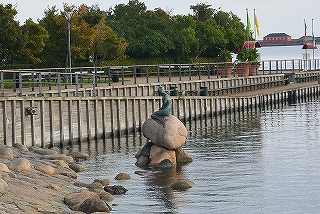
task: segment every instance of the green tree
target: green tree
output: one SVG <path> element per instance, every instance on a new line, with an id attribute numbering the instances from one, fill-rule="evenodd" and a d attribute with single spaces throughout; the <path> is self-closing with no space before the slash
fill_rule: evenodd
<path id="1" fill-rule="evenodd" d="M 177 38 L 175 41 L 176 47 L 180 47 L 180 50 L 177 50 L 177 54 L 179 53 L 183 55 L 185 58 L 188 57 L 193 54 L 196 49 L 198 48 L 199 44 L 199 40 L 197 37 L 196 29 L 197 23 L 197 21 L 193 16 L 189 15 L 177 15 L 175 18 L 174 26 L 174 30 L 177 36 L 175 37 Z"/>
<path id="2" fill-rule="evenodd" d="M 116 5 L 114 9 L 109 10 L 107 18 L 107 24 L 115 30 L 119 36 L 125 38 L 128 43 L 127 55 L 132 58 L 145 58 L 166 57 L 175 55 L 174 51 L 176 47 L 174 41 L 176 38 L 174 33 L 173 22 L 172 18 L 166 12 L 159 8 L 157 8 L 153 11 L 146 11 L 146 6 L 138 1 L 129 1 L 128 5 Z"/>
<path id="3" fill-rule="evenodd" d="M 244 25 L 241 21 L 240 18 L 231 12 L 227 13 L 228 12 L 219 11 L 218 12 L 214 14 L 213 18 L 221 28 L 223 32 L 224 37 L 228 42 L 225 47 L 226 48 L 231 51 L 235 53 L 237 53 L 239 48 L 241 48 L 243 44 L 246 40 L 246 30 Z"/>
<path id="4" fill-rule="evenodd" d="M 43 51 L 45 44 L 46 41 L 49 37 L 48 31 L 40 25 L 32 21 L 32 19 L 27 19 L 22 27 L 22 31 L 24 40 L 24 44 L 22 49 L 21 52 L 21 61 L 22 61 L 27 64 L 39 64 L 41 61 L 40 56 L 42 51 Z"/>
<path id="5" fill-rule="evenodd" d="M 66 17 L 57 10 L 56 6 L 50 7 L 52 8 L 47 8 L 44 12 L 45 16 L 39 21 L 39 24 L 46 29 L 49 34 L 48 40 L 46 40 L 44 48 L 41 55 L 42 66 L 49 67 L 62 67 L 66 66 L 68 49 L 67 32 L 67 25 Z"/>
<path id="6" fill-rule="evenodd" d="M 192 5 L 191 4 L 190 9 L 192 9 L 195 16 L 199 21 L 204 22 L 212 18 L 212 17 L 216 10 L 210 7 L 213 5 L 210 5 L 202 3 L 198 3 L 197 5 Z"/>
<path id="7" fill-rule="evenodd" d="M 113 20 L 123 20 L 134 19 L 141 14 L 145 12 L 146 12 L 147 8 L 145 4 L 143 2 L 139 2 L 139 0 L 129 0 L 129 2 L 126 6 L 126 4 L 119 4 L 114 7 L 114 9 L 110 8 L 108 12 L 108 17 Z"/>
<path id="8" fill-rule="evenodd" d="M 5 5 L 1 4 L 0 5 L 0 60 L 0 65 L 4 65 L 13 64 L 17 63 L 17 60 L 19 57 L 21 49 L 23 46 L 22 32 L 21 27 L 20 27 L 18 22 L 14 20 L 14 18 L 17 14 L 17 10 L 10 4 Z"/>
<path id="9" fill-rule="evenodd" d="M 225 38 L 220 26 L 212 19 L 210 19 L 204 22 L 198 22 L 196 28 L 196 37 L 197 37 L 199 41 L 197 49 L 195 49 L 195 56 L 196 58 L 200 56 L 202 53 L 202 56 L 207 57 L 217 57 L 220 49 L 225 47 L 228 41 Z"/>
<path id="10" fill-rule="evenodd" d="M 95 64 L 105 64 L 113 60 L 121 60 L 125 59 L 125 51 L 128 45 L 126 41 L 122 38 L 117 35 L 110 27 L 106 26 L 104 21 L 102 21 L 98 26 L 98 28 L 94 42 L 92 59 Z"/>

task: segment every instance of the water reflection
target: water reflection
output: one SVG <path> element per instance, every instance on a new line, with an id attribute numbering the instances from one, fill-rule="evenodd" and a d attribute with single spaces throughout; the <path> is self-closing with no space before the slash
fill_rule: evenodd
<path id="1" fill-rule="evenodd" d="M 184 148 L 195 160 L 190 164 L 165 171 L 157 171 L 141 169 L 135 166 L 135 153 L 146 143 L 146 139 L 139 134 L 129 136 L 116 139 L 106 139 L 81 145 L 81 150 L 88 150 L 91 155 L 90 159 L 83 163 L 88 171 L 79 174 L 79 180 L 90 182 L 95 178 L 109 178 L 113 185 L 119 184 L 125 186 L 129 190 L 125 195 L 117 197 L 114 202 L 120 206 L 114 207 L 114 213 L 169 213 L 283 213 L 316 213 L 320 208 L 320 169 L 320 148 L 319 139 L 320 127 L 319 102 L 280 107 L 260 111 L 253 111 L 227 114 L 222 116 L 200 118 L 196 121 L 187 121 L 186 126 L 189 132 L 189 137 Z M 177 179 L 185 179 L 193 181 L 196 186 L 186 191 L 174 191 L 169 186 Z M 128 181 L 116 181 L 112 179 L 120 172 L 129 173 L 133 178 Z"/>
<path id="2" fill-rule="evenodd" d="M 239 203 L 238 199 L 254 206 L 261 206 L 254 202 L 258 196 L 251 190 L 260 187 L 263 182 L 263 172 L 260 165 L 262 152 L 260 114 L 254 111 L 249 113 L 240 112 L 216 117 L 208 117 L 185 123 L 190 135 L 184 148 L 194 159 L 193 163 L 183 166 L 178 166 L 174 169 L 162 171 L 156 171 L 140 169 L 134 165 L 136 152 L 146 143 L 146 139 L 139 134 L 113 139 L 103 139 L 83 144 L 76 149 L 88 151 L 91 157 L 84 165 L 88 168 L 86 172 L 79 174 L 79 179 L 90 183 L 96 178 L 107 178 L 112 179 L 118 172 L 126 172 L 134 175 L 131 181 L 120 183 L 129 189 L 126 195 L 116 199 L 120 205 L 115 209 L 123 213 L 132 210 L 151 213 L 188 213 L 192 210 L 197 213 L 206 213 L 218 204 L 228 204 Z M 187 179 L 196 183 L 196 187 L 184 192 L 174 191 L 169 186 L 178 179 Z M 112 181 L 114 185 L 118 181 Z"/>

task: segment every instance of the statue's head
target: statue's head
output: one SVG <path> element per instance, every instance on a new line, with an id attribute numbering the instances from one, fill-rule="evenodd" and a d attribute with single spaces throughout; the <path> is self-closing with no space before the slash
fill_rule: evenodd
<path id="1" fill-rule="evenodd" d="M 165 93 L 165 90 L 163 86 L 159 86 L 158 89 L 159 94 L 161 94 Z"/>

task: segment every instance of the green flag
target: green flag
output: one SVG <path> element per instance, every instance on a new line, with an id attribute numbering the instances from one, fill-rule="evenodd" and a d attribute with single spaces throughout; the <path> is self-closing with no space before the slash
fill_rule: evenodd
<path id="1" fill-rule="evenodd" d="M 248 38 L 251 38 L 251 24 L 248 12 L 248 8 L 247 11 L 247 34 Z"/>

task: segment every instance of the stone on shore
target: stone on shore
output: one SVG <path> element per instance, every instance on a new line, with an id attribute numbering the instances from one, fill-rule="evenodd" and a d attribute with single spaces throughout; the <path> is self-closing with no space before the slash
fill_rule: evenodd
<path id="1" fill-rule="evenodd" d="M 115 185 L 113 186 L 106 186 L 105 185 L 104 190 L 107 192 L 113 195 L 118 195 L 125 194 L 128 190 L 124 187 L 120 185 Z"/>
<path id="2" fill-rule="evenodd" d="M 100 199 L 100 197 L 95 193 L 88 190 L 80 190 L 82 191 L 78 192 L 71 193 L 65 196 L 64 199 L 65 204 L 71 208 L 73 210 L 78 210 L 78 209 L 82 203 L 86 200 L 90 198 L 95 199 Z"/>
<path id="3" fill-rule="evenodd" d="M 44 155 L 40 156 L 44 159 L 53 160 L 62 160 L 66 162 L 67 162 L 68 158 L 65 154 L 54 154 L 50 155 Z"/>
<path id="4" fill-rule="evenodd" d="M 76 160 L 79 161 L 83 160 L 87 160 L 88 157 L 89 159 L 89 154 L 85 152 L 75 152 L 73 151 L 68 154 L 68 155 L 72 157 Z"/>
<path id="5" fill-rule="evenodd" d="M 96 212 L 105 212 L 109 213 L 110 211 L 109 207 L 103 200 L 95 198 L 88 198 L 81 204 L 77 210 L 78 211 L 84 212 L 88 214 Z"/>
<path id="6" fill-rule="evenodd" d="M 54 155 L 58 154 L 58 152 L 52 149 L 48 149 L 36 148 L 32 148 L 32 151 L 38 154 L 43 155 Z"/>
<path id="7" fill-rule="evenodd" d="M 29 172 L 31 169 L 31 165 L 29 161 L 25 158 L 17 158 L 15 159 L 11 162 L 7 163 L 8 168 L 14 171 L 19 172 Z"/>
<path id="8" fill-rule="evenodd" d="M 125 173 L 120 173 L 113 179 L 118 180 L 130 180 L 131 178 L 131 176 L 129 174 Z"/>
<path id="9" fill-rule="evenodd" d="M 65 161 L 61 160 L 51 160 L 51 162 L 58 166 L 60 166 L 64 168 L 71 168 L 69 166 Z"/>
<path id="10" fill-rule="evenodd" d="M 152 142 L 152 143 L 166 148 L 172 150 L 182 147 L 184 145 L 187 138 L 188 133 L 186 128 L 182 122 L 179 119 L 172 115 L 170 115 L 169 117 L 168 115 L 166 122 L 162 124 L 151 118 L 150 118 L 144 122 L 142 129 L 143 131 L 143 135 Z"/>
<path id="11" fill-rule="evenodd" d="M 71 170 L 65 169 L 59 173 L 61 174 L 61 175 L 76 179 L 77 179 L 78 176 L 76 172 L 70 169 Z"/>
<path id="12" fill-rule="evenodd" d="M 34 168 L 37 170 L 49 175 L 52 175 L 56 173 L 55 169 L 53 167 L 46 164 L 39 163 L 35 163 L 37 164 L 34 164 Z"/>
<path id="13" fill-rule="evenodd" d="M 0 146 L 0 157 L 2 158 L 9 159 L 13 159 L 14 157 L 13 151 L 9 148 L 2 146 Z"/>
<path id="14" fill-rule="evenodd" d="M 116 198 L 111 194 L 112 193 L 106 192 L 107 193 L 103 195 L 105 196 L 101 197 L 101 200 L 108 202 L 112 201 Z"/>
<path id="15" fill-rule="evenodd" d="M 191 181 L 187 180 L 179 180 L 175 182 L 170 185 L 171 188 L 175 190 L 184 191 L 196 185 Z"/>
<path id="16" fill-rule="evenodd" d="M 6 190 L 8 187 L 8 183 L 4 180 L 0 178 L 0 196 L 4 195 L 6 191 Z"/>
<path id="17" fill-rule="evenodd" d="M 17 143 L 13 144 L 13 147 L 18 149 L 23 152 L 25 152 L 29 151 L 27 147 L 24 145 L 20 143 Z"/>
<path id="18" fill-rule="evenodd" d="M 10 171 L 6 164 L 2 163 L 0 163 L 0 171 L 5 172 L 9 172 Z"/>
<path id="19" fill-rule="evenodd" d="M 83 165 L 74 163 L 75 164 L 69 164 L 69 167 L 76 172 L 81 172 L 85 171 L 85 167 Z"/>
<path id="20" fill-rule="evenodd" d="M 102 184 L 104 186 L 106 186 L 110 184 L 110 180 L 108 179 L 95 179 L 94 182 L 98 182 Z"/>
<path id="21" fill-rule="evenodd" d="M 93 182 L 93 183 L 87 185 L 87 187 L 89 190 L 102 189 L 103 189 L 103 185 L 101 183 L 97 182 Z"/>

